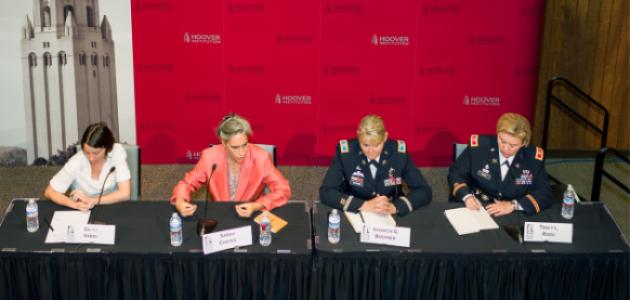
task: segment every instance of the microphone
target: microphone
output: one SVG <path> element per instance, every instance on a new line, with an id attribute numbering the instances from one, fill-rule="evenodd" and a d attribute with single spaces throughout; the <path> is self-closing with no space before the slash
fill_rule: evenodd
<path id="1" fill-rule="evenodd" d="M 197 233 L 201 236 L 205 234 L 213 231 L 216 226 L 218 222 L 213 219 L 207 219 L 207 208 L 209 200 L 209 186 L 206 192 L 206 198 L 203 218 L 199 219 L 197 223 Z M 209 184 L 212 177 L 217 166 L 216 163 L 212 163 L 211 172 L 207 180 Z"/>
<path id="2" fill-rule="evenodd" d="M 115 170 L 116 169 L 115 166 L 112 166 L 108 172 L 103 183 L 97 202 L 95 209 L 94 207 L 94 212 L 92 215 L 92 220 L 88 223 L 91 224 L 95 224 L 95 222 L 96 216 L 98 211 L 98 207 L 100 206 L 101 199 L 104 192 L 104 188 L 108 178 Z M 105 224 L 102 222 L 96 222 L 96 223 L 100 223 Z"/>
<path id="3" fill-rule="evenodd" d="M 204 213 L 204 219 L 207 218 L 207 208 L 209 200 L 209 186 L 208 189 L 206 191 L 206 195 Z M 216 169 L 216 163 L 213 163 L 211 168 L 211 172 L 208 178 L 208 184 L 209 184 L 214 172 Z"/>
<path id="4" fill-rule="evenodd" d="M 398 198 L 398 186 L 396 174 L 396 170 L 392 168 L 393 173 L 394 187 L 395 188 L 394 195 L 394 200 Z"/>

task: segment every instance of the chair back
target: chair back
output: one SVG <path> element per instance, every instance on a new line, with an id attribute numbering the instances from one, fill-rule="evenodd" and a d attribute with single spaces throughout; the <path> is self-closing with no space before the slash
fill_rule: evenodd
<path id="1" fill-rule="evenodd" d="M 260 147 L 266 151 L 271 155 L 272 161 L 275 167 L 276 165 L 277 167 L 276 158 L 276 147 L 275 145 L 267 144 L 254 144 Z"/>
<path id="2" fill-rule="evenodd" d="M 468 146 L 468 144 L 453 143 L 453 161 L 457 160 L 457 159 L 464 151 Z"/>
<path id="3" fill-rule="evenodd" d="M 124 143 L 120 145 L 122 145 L 126 152 L 127 156 L 127 163 L 130 171 L 131 179 L 131 201 L 138 201 L 141 193 L 141 179 L 140 172 L 141 174 L 140 153 L 140 149 L 138 145 L 128 144 Z"/>

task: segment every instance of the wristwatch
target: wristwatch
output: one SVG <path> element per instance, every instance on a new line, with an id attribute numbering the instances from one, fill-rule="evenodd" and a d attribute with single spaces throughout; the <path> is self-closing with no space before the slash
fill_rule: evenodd
<path id="1" fill-rule="evenodd" d="M 518 205 L 519 205 L 517 201 L 518 200 L 512 200 L 511 203 L 512 201 L 512 206 L 514 211 L 518 210 Z"/>

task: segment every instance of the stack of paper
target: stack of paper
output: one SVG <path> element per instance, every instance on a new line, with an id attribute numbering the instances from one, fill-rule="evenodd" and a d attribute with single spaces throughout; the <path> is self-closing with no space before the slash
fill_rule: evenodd
<path id="1" fill-rule="evenodd" d="M 395 227 L 396 223 L 394 219 L 391 215 L 387 215 L 369 212 L 361 212 L 355 213 L 349 212 L 345 212 L 346 217 L 353 227 L 356 233 L 360 233 L 362 230 L 364 224 L 375 226 L 384 227 Z"/>
<path id="2" fill-rule="evenodd" d="M 457 232 L 460 235 L 478 232 L 482 230 L 491 229 L 498 229 L 499 227 L 497 223 L 492 218 L 483 207 L 478 210 L 472 210 L 465 207 L 455 209 L 445 210 L 444 214 Z"/>

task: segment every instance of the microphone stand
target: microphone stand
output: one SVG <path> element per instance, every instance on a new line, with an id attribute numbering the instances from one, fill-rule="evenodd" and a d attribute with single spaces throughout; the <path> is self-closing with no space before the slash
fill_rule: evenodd
<path id="1" fill-rule="evenodd" d="M 209 199 L 209 186 L 206 192 L 206 198 L 204 210 L 203 218 L 199 219 L 197 223 L 197 233 L 201 236 L 205 234 L 213 231 L 216 226 L 218 222 L 216 220 L 207 218 L 207 210 Z M 216 169 L 217 165 L 216 164 L 212 164 L 211 172 L 208 178 L 208 185 Z"/>
<path id="2" fill-rule="evenodd" d="M 87 224 L 105 224 L 105 222 L 101 221 L 96 221 L 96 217 L 103 193 L 104 193 L 104 188 L 108 178 L 115 170 L 115 166 L 111 167 L 106 176 L 101 189 L 96 206 L 92 215 L 92 220 Z"/>

